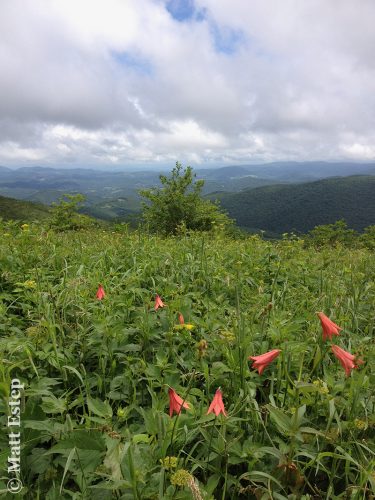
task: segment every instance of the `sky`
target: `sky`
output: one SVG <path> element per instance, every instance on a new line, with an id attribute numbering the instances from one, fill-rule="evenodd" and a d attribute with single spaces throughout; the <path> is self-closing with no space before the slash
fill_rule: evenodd
<path id="1" fill-rule="evenodd" d="M 33 0 L 0 0 L 0 166 L 92 166 L 96 167 L 161 166 L 173 165 L 177 161 L 194 166 L 214 166 L 296 160 L 375 161 L 375 0 Z"/>

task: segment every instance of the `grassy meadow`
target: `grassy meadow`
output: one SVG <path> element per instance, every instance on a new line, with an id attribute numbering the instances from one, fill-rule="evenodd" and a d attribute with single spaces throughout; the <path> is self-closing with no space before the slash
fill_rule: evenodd
<path id="1" fill-rule="evenodd" d="M 22 416 L 21 491 L 16 498 L 48 500 L 67 499 L 332 499 L 374 499 L 375 485 L 375 343 L 375 258 L 369 250 L 340 247 L 306 248 L 301 238 L 269 243 L 256 236 L 233 240 L 220 232 L 188 234 L 163 238 L 136 231 L 92 229 L 57 233 L 36 225 L 3 224 L 0 241 L 0 319 L 1 465 L 0 490 L 6 495 L 8 447 L 7 411 L 11 378 L 19 378 L 25 386 Z M 356 367 L 347 374 L 331 348 L 332 343 L 356 356 Z M 259 374 L 250 358 L 276 349 L 282 352 Z M 323 342 L 320 310 L 343 330 Z M 220 387 L 226 414 L 207 413 Z M 170 416 L 170 398 L 176 392 L 177 411 Z M 95 296 L 101 283 L 106 296 L 100 300 Z M 155 310 L 155 296 L 159 295 L 164 306 Z"/>

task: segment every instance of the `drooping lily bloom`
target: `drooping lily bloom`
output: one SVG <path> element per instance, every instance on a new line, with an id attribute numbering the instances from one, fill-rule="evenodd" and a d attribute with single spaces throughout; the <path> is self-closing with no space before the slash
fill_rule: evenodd
<path id="1" fill-rule="evenodd" d="M 154 308 L 155 310 L 156 311 L 160 306 L 161 308 L 165 306 L 165 305 L 161 299 L 159 295 L 156 295 Z"/>
<path id="2" fill-rule="evenodd" d="M 343 329 L 341 327 L 336 324 L 326 316 L 323 312 L 321 312 L 317 313 L 317 314 L 320 320 L 323 331 L 323 340 L 324 342 L 327 338 L 332 341 L 332 336 L 335 335 L 339 336 L 339 332 Z"/>
<path id="3" fill-rule="evenodd" d="M 103 287 L 100 283 L 97 291 L 96 296 L 96 297 L 98 300 L 102 300 L 105 296 L 106 295 Z"/>
<path id="4" fill-rule="evenodd" d="M 261 355 L 255 356 L 251 356 L 247 359 L 254 361 L 252 366 L 254 369 L 258 369 L 259 375 L 261 375 L 265 368 L 280 354 L 281 350 L 277 349 L 275 349 Z"/>
<path id="5" fill-rule="evenodd" d="M 186 401 L 185 403 L 182 398 L 171 388 L 169 388 L 169 411 L 170 417 L 172 417 L 174 412 L 178 414 L 180 414 L 182 408 L 184 408 L 189 409 L 189 405 Z"/>
<path id="6" fill-rule="evenodd" d="M 337 358 L 344 369 L 347 377 L 350 375 L 352 369 L 357 368 L 359 364 L 363 364 L 363 360 L 357 360 L 355 356 L 336 345 L 332 345 L 332 350 L 336 358 Z"/>
<path id="7" fill-rule="evenodd" d="M 213 412 L 217 417 L 222 412 L 224 416 L 228 416 L 225 410 L 224 405 L 222 398 L 222 393 L 219 387 L 216 392 L 212 402 L 207 412 L 207 415 Z"/>
<path id="8" fill-rule="evenodd" d="M 184 322 L 184 318 L 181 312 L 180 312 L 178 317 L 180 325 L 182 325 L 186 322 Z"/>

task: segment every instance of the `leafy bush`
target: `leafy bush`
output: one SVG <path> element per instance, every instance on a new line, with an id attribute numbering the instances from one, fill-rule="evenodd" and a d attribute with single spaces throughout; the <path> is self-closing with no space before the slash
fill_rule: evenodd
<path id="1" fill-rule="evenodd" d="M 374 225 L 366 227 L 364 231 L 364 232 L 360 237 L 360 241 L 362 245 L 371 250 L 375 250 L 375 225 Z"/>
<path id="2" fill-rule="evenodd" d="M 59 201 L 59 203 L 53 203 L 51 211 L 50 227 L 58 231 L 75 230 L 90 227 L 95 222 L 90 217 L 78 213 L 78 210 L 85 200 L 85 196 L 81 194 L 65 194 Z"/>
<path id="3" fill-rule="evenodd" d="M 148 201 L 143 203 L 143 220 L 151 231 L 166 235 L 171 234 L 176 234 L 182 226 L 188 230 L 207 231 L 211 230 L 214 226 L 222 225 L 224 228 L 230 224 L 230 219 L 219 209 L 217 205 L 201 197 L 201 192 L 204 184 L 203 180 L 194 181 L 195 175 L 190 165 L 184 169 L 180 163 L 176 162 L 176 166 L 173 169 L 170 177 L 162 175 L 160 177 L 162 187 L 139 191 L 141 195 Z"/>
<path id="4" fill-rule="evenodd" d="M 305 242 L 307 245 L 311 245 L 317 247 L 321 247 L 326 245 L 333 246 L 340 244 L 347 247 L 355 246 L 358 242 L 357 238 L 359 234 L 354 230 L 348 228 L 347 223 L 343 220 L 339 220 L 332 224 L 322 225 L 317 226 L 306 235 Z"/>

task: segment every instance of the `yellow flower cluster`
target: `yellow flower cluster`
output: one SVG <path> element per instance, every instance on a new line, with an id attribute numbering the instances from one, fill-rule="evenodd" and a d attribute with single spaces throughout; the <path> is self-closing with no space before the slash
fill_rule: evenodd
<path id="1" fill-rule="evenodd" d="M 354 421 L 354 424 L 357 429 L 363 430 L 367 428 L 367 425 L 365 421 L 361 420 L 356 418 Z"/>
<path id="2" fill-rule="evenodd" d="M 167 470 L 174 469 L 177 467 L 178 463 L 178 458 L 174 456 L 168 456 L 163 459 L 160 459 L 160 461 L 164 469 L 165 468 Z"/>
<path id="3" fill-rule="evenodd" d="M 27 223 L 21 225 L 21 229 L 24 231 L 28 231 L 29 229 L 29 224 L 25 224 Z"/>
<path id="4" fill-rule="evenodd" d="M 177 486 L 185 486 L 189 484 L 192 480 L 193 479 L 192 475 L 186 470 L 184 469 L 180 469 L 177 471 L 171 476 L 170 481 L 172 485 Z"/>
<path id="5" fill-rule="evenodd" d="M 220 331 L 220 335 L 221 339 L 229 344 L 233 344 L 235 341 L 235 335 L 233 332 L 225 330 Z"/>
<path id="6" fill-rule="evenodd" d="M 22 284 L 24 288 L 29 289 L 35 289 L 36 287 L 36 282 L 33 280 L 28 280 L 23 283 Z"/>
<path id="7" fill-rule="evenodd" d="M 328 386 L 327 386 L 326 382 L 323 381 L 319 379 L 316 380 L 312 383 L 318 388 L 318 392 L 321 394 L 328 394 L 329 392 Z"/>
<path id="8" fill-rule="evenodd" d="M 174 329 L 179 331 L 183 330 L 187 330 L 190 331 L 194 329 L 194 325 L 192 324 L 185 323 L 183 324 L 179 324 L 174 326 Z"/>

